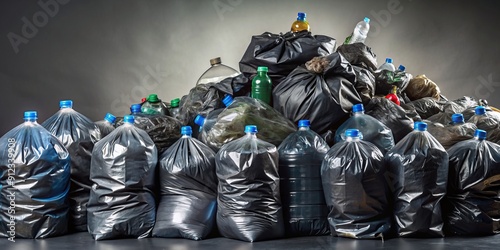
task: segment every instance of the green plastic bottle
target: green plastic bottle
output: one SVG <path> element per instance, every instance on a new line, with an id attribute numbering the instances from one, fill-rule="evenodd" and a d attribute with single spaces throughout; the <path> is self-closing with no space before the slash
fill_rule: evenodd
<path id="1" fill-rule="evenodd" d="M 142 113 L 147 114 L 165 114 L 164 108 L 163 108 L 161 100 L 158 98 L 157 94 L 150 94 L 147 99 L 147 101 L 143 104 L 141 109 Z"/>
<path id="2" fill-rule="evenodd" d="M 180 99 L 178 98 L 174 98 L 176 99 L 172 99 L 170 103 L 170 115 L 175 118 L 178 119 L 179 119 L 179 115 L 180 107 L 179 108 Z"/>
<path id="3" fill-rule="evenodd" d="M 252 82 L 252 86 L 251 97 L 258 99 L 270 105 L 271 103 L 271 99 L 272 83 L 271 78 L 267 75 L 268 69 L 268 68 L 263 66 L 259 66 L 257 69 L 257 75 L 253 78 Z"/>

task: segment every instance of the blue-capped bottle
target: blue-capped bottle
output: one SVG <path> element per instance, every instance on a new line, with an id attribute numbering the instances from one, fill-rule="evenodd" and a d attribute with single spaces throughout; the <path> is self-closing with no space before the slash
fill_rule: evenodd
<path id="1" fill-rule="evenodd" d="M 198 139 L 204 141 L 203 137 L 204 137 L 209 130 L 214 126 L 217 121 L 217 117 L 220 116 L 218 115 L 226 109 L 222 108 L 221 109 L 217 109 L 210 112 L 208 114 L 206 117 L 201 115 L 200 114 L 195 117 L 194 122 L 195 124 L 199 126 L 199 130 Z M 225 95 L 222 101 L 226 108 L 227 107 L 229 106 L 233 103 L 234 99 L 232 95 Z"/>
<path id="2" fill-rule="evenodd" d="M 486 107 L 482 106 L 477 106 L 475 109 L 475 115 L 474 115 L 467 121 L 476 125 L 478 129 L 484 130 L 488 132 L 491 132 L 499 127 L 499 123 L 497 119 L 493 116 L 487 112 Z"/>
<path id="3" fill-rule="evenodd" d="M 102 120 L 95 122 L 96 126 L 99 128 L 101 140 L 103 138 L 110 133 L 115 129 L 116 116 L 110 113 L 106 113 L 106 114 L 103 120 Z"/>
<path id="4" fill-rule="evenodd" d="M 386 58 L 385 62 L 377 69 L 380 70 L 387 70 L 391 72 L 394 72 L 396 69 L 393 63 L 393 59 L 391 58 Z"/>
<path id="5" fill-rule="evenodd" d="M 363 20 L 357 23 L 352 34 L 346 38 L 345 42 L 343 43 L 347 44 L 360 43 L 365 43 L 370 27 L 370 19 L 366 16 Z"/>
<path id="6" fill-rule="evenodd" d="M 307 20 L 306 19 L 306 13 L 302 12 L 298 12 L 296 21 L 294 21 L 291 27 L 291 32 L 310 31 L 310 26 Z"/>
<path id="7" fill-rule="evenodd" d="M 336 236 L 354 238 L 384 238 L 391 232 L 392 218 L 392 208 L 389 201 L 391 196 L 385 177 L 385 169 L 382 152 L 372 143 L 362 140 L 360 131 L 356 129 L 346 129 L 345 134 L 345 140 L 338 143 L 331 147 L 322 162 L 321 175 L 325 197 L 329 210 L 328 219 L 332 235 Z"/>
<path id="8" fill-rule="evenodd" d="M 291 134 L 278 146 L 279 158 L 280 189 L 284 215 L 286 235 L 291 236 L 305 236 L 324 235 L 329 234 L 328 211 L 324 197 L 323 188 L 321 184 L 321 164 L 325 155 L 330 148 L 324 139 L 310 128 L 310 120 L 300 120 L 298 123 L 298 131 Z"/>

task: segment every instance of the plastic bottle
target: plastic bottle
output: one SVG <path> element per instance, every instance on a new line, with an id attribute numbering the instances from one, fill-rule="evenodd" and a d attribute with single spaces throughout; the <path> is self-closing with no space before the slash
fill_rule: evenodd
<path id="1" fill-rule="evenodd" d="M 252 79 L 251 96 L 253 98 L 258 99 L 266 103 L 267 104 L 271 105 L 271 101 L 272 85 L 271 78 L 267 75 L 268 69 L 267 67 L 263 66 L 259 66 L 257 69 L 257 75 Z"/>
<path id="2" fill-rule="evenodd" d="M 404 65 L 399 65 L 397 70 L 403 72 L 405 72 L 406 68 Z"/>
<path id="3" fill-rule="evenodd" d="M 497 119 L 493 116 L 487 113 L 486 107 L 482 106 L 477 106 L 475 109 L 475 115 L 474 115 L 470 118 L 468 122 L 476 125 L 478 129 L 484 130 L 488 132 L 491 132 L 499 126 L 498 123 Z"/>
<path id="4" fill-rule="evenodd" d="M 98 127 L 101 134 L 101 139 L 103 138 L 115 129 L 114 125 L 116 120 L 116 118 L 113 114 L 109 113 L 107 113 L 104 118 L 103 120 L 95 122 L 96 126 Z"/>
<path id="5" fill-rule="evenodd" d="M 464 118 L 462 114 L 460 114 L 456 113 L 458 114 L 453 114 L 451 117 L 452 121 L 451 122 L 452 125 L 457 125 L 464 124 L 465 122 Z"/>
<path id="6" fill-rule="evenodd" d="M 339 142 L 345 140 L 345 131 L 348 129 L 358 129 L 360 132 L 364 141 L 370 142 L 374 144 L 384 153 L 391 149 L 395 144 L 392 132 L 389 128 L 382 123 L 376 119 L 368 115 L 364 114 L 364 108 L 363 104 L 357 104 L 353 106 L 352 111 L 353 112 L 352 116 L 339 127 L 336 132 L 335 137 L 335 142 Z"/>
<path id="7" fill-rule="evenodd" d="M 200 84 L 217 83 L 225 79 L 230 77 L 234 77 L 239 76 L 240 72 L 231 67 L 228 66 L 221 63 L 221 57 L 211 58 L 210 61 L 211 67 L 204 72 L 197 81 L 196 85 Z"/>
<path id="8" fill-rule="evenodd" d="M 328 145 L 319 134 L 310 129 L 310 120 L 300 120 L 298 123 L 299 130 L 291 134 L 278 146 L 279 160 L 280 190 L 284 214 L 286 234 L 290 236 L 304 236 L 325 235 L 329 233 L 329 226 L 327 218 L 328 212 L 321 183 L 321 165 L 324 157 L 329 149 Z"/>
<path id="9" fill-rule="evenodd" d="M 170 110 L 169 108 L 170 116 L 171 116 L 177 119 L 178 119 L 179 115 L 180 107 L 179 108 L 180 99 L 178 98 L 174 98 L 176 99 L 171 100 L 170 105 Z"/>
<path id="10" fill-rule="evenodd" d="M 306 19 L 306 13 L 302 12 L 298 12 L 297 19 L 298 20 L 294 21 L 291 27 L 291 31 L 294 32 L 306 31 L 310 31 L 310 26 Z"/>
<path id="11" fill-rule="evenodd" d="M 352 34 L 348 37 L 346 39 L 345 44 L 362 43 L 364 43 L 367 37 L 370 27 L 370 18 L 366 17 L 361 21 L 357 23 Z"/>
<path id="12" fill-rule="evenodd" d="M 146 102 L 142 105 L 141 109 L 142 113 L 147 114 L 163 114 L 163 115 L 167 114 L 167 112 L 162 102 L 158 97 L 157 94 L 150 94 L 148 97 Z"/>
<path id="13" fill-rule="evenodd" d="M 205 117 L 201 115 L 197 115 L 195 118 L 194 122 L 199 126 L 199 132 L 198 136 L 200 140 L 202 140 L 203 134 L 210 130 L 214 125 L 217 121 L 217 118 L 219 114 L 223 111 L 224 111 L 224 108 L 220 108 L 212 111 Z M 227 108 L 233 101 L 235 99 L 230 95 L 226 95 L 223 99 L 222 101 Z"/>
<path id="14" fill-rule="evenodd" d="M 130 108 L 131 115 L 142 114 L 142 111 L 141 104 L 132 104 Z"/>
<path id="15" fill-rule="evenodd" d="M 379 70 L 387 70 L 391 72 L 394 72 L 395 70 L 395 66 L 394 66 L 392 58 L 386 58 L 385 64 L 384 62 L 378 69 Z"/>

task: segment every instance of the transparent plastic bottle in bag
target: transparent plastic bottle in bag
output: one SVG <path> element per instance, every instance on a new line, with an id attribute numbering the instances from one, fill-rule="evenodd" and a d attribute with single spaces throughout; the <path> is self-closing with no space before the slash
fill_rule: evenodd
<path id="1" fill-rule="evenodd" d="M 475 109 L 475 115 L 474 115 L 467 121 L 476 125 L 478 129 L 484 130 L 488 132 L 490 132 L 497 128 L 499 126 L 498 122 L 495 117 L 489 114 L 484 106 L 477 106 Z"/>
<path id="2" fill-rule="evenodd" d="M 200 84 L 217 83 L 225 79 L 230 77 L 234 77 L 239 76 L 240 72 L 231 67 L 228 66 L 221 63 L 221 59 L 222 58 L 219 57 L 211 59 L 210 60 L 211 67 L 202 74 L 198 80 L 196 84 L 196 85 Z"/>
<path id="3" fill-rule="evenodd" d="M 101 139 L 103 138 L 114 130 L 116 128 L 114 127 L 116 120 L 116 116 L 110 113 L 107 113 L 104 118 L 105 119 L 95 122 L 95 125 L 98 127 L 101 134 Z"/>
<path id="4" fill-rule="evenodd" d="M 366 17 L 361 21 L 357 23 L 352 34 L 350 36 L 346 38 L 345 43 L 346 44 L 360 43 L 364 43 L 367 37 L 370 27 L 370 18 Z"/>
<path id="5" fill-rule="evenodd" d="M 377 69 L 380 70 L 387 70 L 393 72 L 396 70 L 394 65 L 393 63 L 393 59 L 391 58 L 386 58 L 386 61 Z"/>
<path id="6" fill-rule="evenodd" d="M 209 131 L 214 125 L 217 121 L 217 118 L 219 114 L 223 111 L 224 111 L 224 108 L 220 108 L 212 111 L 205 117 L 201 115 L 197 115 L 195 118 L 194 122 L 199 126 L 199 130 L 198 139 L 202 140 L 203 133 L 205 133 Z M 222 102 L 224 103 L 225 107 L 228 107 L 232 103 L 234 99 L 231 95 L 227 95 L 223 98 Z"/>
<path id="7" fill-rule="evenodd" d="M 147 114 L 163 114 L 163 115 L 167 114 L 167 111 L 161 100 L 159 99 L 157 94 L 150 94 L 147 99 L 147 101 L 143 103 L 141 109 L 142 113 Z"/>
<path id="8" fill-rule="evenodd" d="M 294 21 L 291 27 L 291 31 L 294 32 L 306 31 L 310 31 L 310 26 L 306 19 L 306 13 L 302 12 L 298 12 L 297 19 L 298 20 Z"/>
<path id="9" fill-rule="evenodd" d="M 171 116 L 177 119 L 178 119 L 180 110 L 180 105 L 179 107 L 180 101 L 180 99 L 178 98 L 174 98 L 176 99 L 171 100 L 169 109 L 170 115 Z"/>

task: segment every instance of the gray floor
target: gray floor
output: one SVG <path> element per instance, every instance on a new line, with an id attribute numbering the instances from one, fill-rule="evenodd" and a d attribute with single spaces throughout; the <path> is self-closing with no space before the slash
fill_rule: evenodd
<path id="1" fill-rule="evenodd" d="M 101 241 L 95 242 L 88 233 L 78 233 L 59 237 L 41 240 L 31 240 L 19 239 L 14 243 L 7 241 L 7 239 L 0 239 L 0 250 L 26 250 L 30 249 L 51 250 L 67 249 L 76 250 L 89 250 L 93 249 L 104 250 L 153 249 L 157 250 L 164 249 L 186 250 L 197 249 L 222 249 L 226 250 L 231 249 L 237 250 L 256 249 L 331 249 L 392 249 L 405 250 L 420 249 L 431 250 L 452 249 L 456 250 L 469 249 L 500 249 L 500 235 L 484 237 L 469 238 L 453 237 L 434 239 L 405 239 L 399 238 L 387 240 L 383 242 L 379 240 L 355 240 L 328 236 L 314 237 L 305 237 L 275 240 L 252 243 L 248 243 L 224 238 L 216 238 L 199 241 L 194 241 L 182 239 L 169 239 L 151 238 L 138 240 L 134 239 L 128 239 Z"/>

